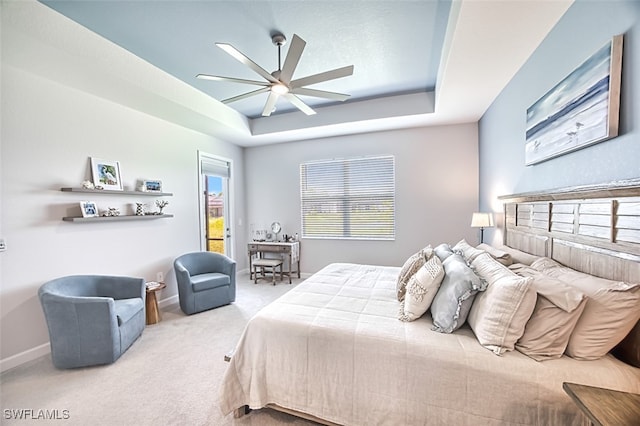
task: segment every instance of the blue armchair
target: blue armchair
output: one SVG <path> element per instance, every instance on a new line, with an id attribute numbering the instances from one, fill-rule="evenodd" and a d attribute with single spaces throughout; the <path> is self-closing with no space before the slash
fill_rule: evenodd
<path id="1" fill-rule="evenodd" d="M 185 254 L 174 260 L 174 268 L 178 289 L 180 306 L 183 312 L 188 315 L 232 303 L 235 299 L 236 293 L 236 262 L 224 255 L 212 252 L 194 252 Z"/>
<path id="2" fill-rule="evenodd" d="M 126 351 L 141 334 L 145 326 L 145 280 L 140 278 L 93 275 L 77 275 L 55 279 L 44 284 L 39 288 L 38 295 L 43 309 L 49 332 L 52 358 L 55 367 L 63 369 L 113 363 Z"/>

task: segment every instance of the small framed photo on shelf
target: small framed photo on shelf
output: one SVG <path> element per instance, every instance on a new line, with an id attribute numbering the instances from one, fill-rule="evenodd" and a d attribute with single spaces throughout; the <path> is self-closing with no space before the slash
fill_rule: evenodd
<path id="1" fill-rule="evenodd" d="M 91 201 L 81 201 L 80 204 L 82 215 L 84 217 L 97 217 L 99 216 L 98 211 L 98 209 L 95 202 Z"/>
<path id="2" fill-rule="evenodd" d="M 93 182 L 96 188 L 102 187 L 100 188 L 107 190 L 116 190 L 123 191 L 123 186 L 121 176 L 119 161 L 111 161 L 99 159 L 92 157 L 90 158 L 91 164 L 91 169 L 93 178 Z"/>
<path id="3" fill-rule="evenodd" d="M 144 192 L 162 192 L 162 182 L 159 180 L 142 180 L 139 189 Z"/>

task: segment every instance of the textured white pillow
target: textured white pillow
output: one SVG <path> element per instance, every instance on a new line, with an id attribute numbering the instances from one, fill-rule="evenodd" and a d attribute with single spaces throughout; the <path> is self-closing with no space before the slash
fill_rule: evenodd
<path id="1" fill-rule="evenodd" d="M 487 252 L 483 250 L 478 249 L 470 245 L 463 239 L 456 244 L 452 249 L 455 252 L 461 252 L 463 257 L 468 263 L 472 263 L 475 258 L 480 255 Z"/>
<path id="2" fill-rule="evenodd" d="M 592 360 L 601 358 L 617 345 L 629 332 L 640 319 L 640 284 L 632 284 L 600 278 L 568 268 L 549 258 L 541 258 L 532 263 L 531 267 L 535 269 L 569 284 L 586 294 L 588 298 L 584 309 L 571 335 L 566 351 L 567 356 L 583 360 Z"/>
<path id="3" fill-rule="evenodd" d="M 441 283 L 444 276 L 444 269 L 440 260 L 437 256 L 433 256 L 410 278 L 406 288 L 405 298 L 401 304 L 399 319 L 403 321 L 413 321 L 421 317 L 429 308 Z"/>
<path id="4" fill-rule="evenodd" d="M 405 262 L 400 271 L 397 282 L 397 298 L 400 302 L 404 300 L 407 285 L 409 280 L 417 271 L 421 267 L 433 256 L 433 250 L 429 244 L 428 246 L 409 257 Z"/>
<path id="5" fill-rule="evenodd" d="M 513 350 L 518 339 L 523 335 L 526 324 L 533 312 L 536 302 L 536 293 L 531 286 L 532 277 L 520 277 L 498 262 L 486 253 L 477 256 L 471 264 L 477 274 L 488 283 L 486 290 L 477 294 L 467 320 L 480 343 L 498 355 Z"/>

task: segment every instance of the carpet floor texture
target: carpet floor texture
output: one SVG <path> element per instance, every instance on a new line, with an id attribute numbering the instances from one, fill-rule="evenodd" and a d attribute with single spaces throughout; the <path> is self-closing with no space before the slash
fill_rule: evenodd
<path id="1" fill-rule="evenodd" d="M 52 424 L 65 425 L 200 425 L 313 425 L 314 423 L 269 409 L 256 410 L 237 420 L 231 415 L 223 416 L 219 409 L 218 398 L 219 386 L 228 364 L 223 359 L 224 355 L 235 347 L 248 320 L 261 308 L 300 283 L 302 279 L 297 279 L 290 285 L 285 281 L 274 286 L 264 280 L 255 285 L 246 274 L 240 274 L 237 280 L 237 297 L 233 304 L 189 316 L 182 313 L 177 304 L 169 305 L 161 310 L 162 320 L 154 325 L 147 326 L 142 335 L 114 364 L 70 370 L 57 370 L 48 355 L 0 374 L 0 403 L 2 410 L 0 423 L 4 425 Z M 36 417 L 43 414 L 55 417 L 48 420 Z M 28 418 L 17 419 L 20 413 Z"/>

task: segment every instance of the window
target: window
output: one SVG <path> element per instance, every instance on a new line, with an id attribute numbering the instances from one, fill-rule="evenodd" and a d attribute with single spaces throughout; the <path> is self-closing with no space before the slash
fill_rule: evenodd
<path id="1" fill-rule="evenodd" d="M 300 164 L 301 205 L 302 211 L 302 237 L 311 238 L 361 239 L 378 240 L 393 240 L 395 236 L 395 173 L 393 156 L 319 161 Z"/>

